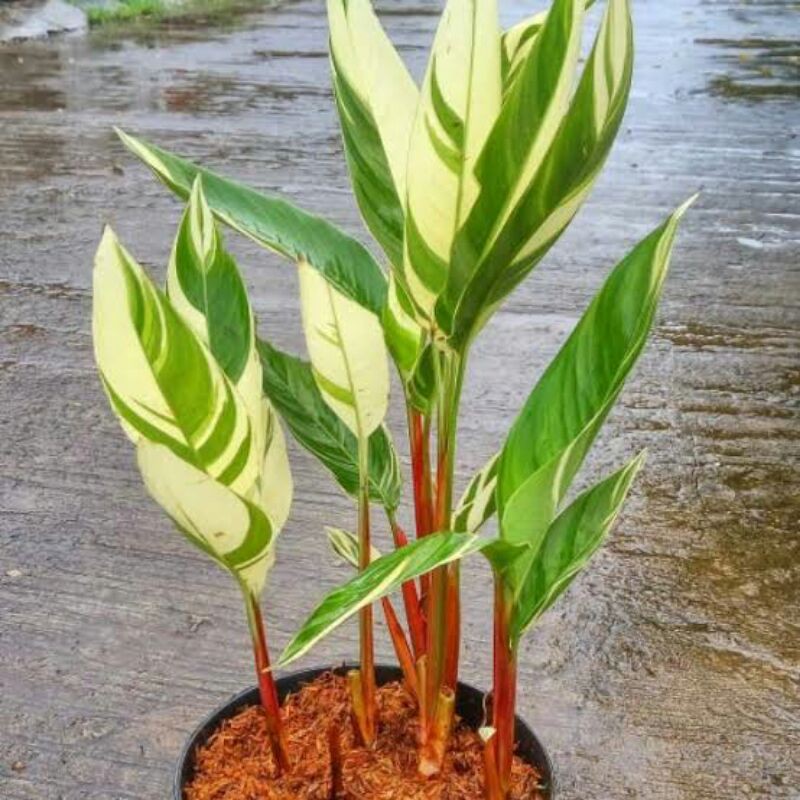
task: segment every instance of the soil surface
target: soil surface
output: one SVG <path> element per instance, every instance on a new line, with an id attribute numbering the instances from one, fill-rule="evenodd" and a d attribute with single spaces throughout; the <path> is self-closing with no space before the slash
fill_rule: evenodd
<path id="1" fill-rule="evenodd" d="M 292 772 L 278 777 L 270 748 L 264 715 L 259 707 L 251 707 L 225 723 L 196 755 L 197 772 L 186 792 L 186 800 L 483 800 L 483 748 L 479 735 L 462 724 L 456 725 L 441 775 L 427 780 L 416 776 L 418 715 L 414 700 L 398 682 L 378 689 L 379 729 L 374 749 L 360 746 L 353 722 L 352 707 L 346 679 L 328 673 L 289 697 L 283 707 L 287 741 L 293 767 Z M 540 778 L 535 769 L 515 758 L 509 800 L 543 800 L 539 790 Z"/>
<path id="2" fill-rule="evenodd" d="M 800 37 L 797 3 L 777 0 L 635 0 L 637 63 L 631 106 L 603 177 L 570 230 L 477 340 L 466 387 L 457 470 L 459 489 L 494 451 L 532 386 L 613 264 L 691 192 L 703 191 L 682 227 L 656 330 L 581 478 L 596 480 L 647 445 L 649 462 L 606 549 L 521 646 L 520 709 L 553 755 L 561 787 L 559 800 L 797 800 L 800 783 L 800 576 L 798 414 L 800 395 L 800 155 L 795 48 Z M 117 124 L 261 188 L 281 192 L 366 239 L 351 196 L 330 90 L 322 0 L 303 0 L 233 19 L 224 30 L 174 26 L 128 37 L 95 35 L 0 46 L 0 796 L 4 800 L 165 800 L 184 738 L 214 706 L 254 681 L 244 612 L 232 581 L 177 535 L 142 487 L 133 450 L 109 410 L 93 365 L 90 325 L 91 262 L 104 222 L 112 222 L 127 246 L 157 275 L 163 275 L 181 208 L 119 144 L 110 127 Z M 280 648 L 321 595 L 349 574 L 327 551 L 324 524 L 353 528 L 354 510 L 317 463 L 294 447 L 296 498 L 265 600 L 273 647 Z M 229 233 L 251 289 L 262 333 L 283 347 L 303 351 L 295 269 Z M 474 559 L 465 573 L 463 680 L 485 688 L 491 672 L 490 578 L 484 564 Z M 379 9 L 417 74 L 433 34 L 440 3 L 429 0 L 380 0 Z M 357 625 L 348 625 L 313 651 L 303 666 L 339 663 L 357 654 Z M 508 25 L 544 3 L 508 0 L 501 5 Z M 390 422 L 403 454 L 402 414 L 396 405 Z M 379 660 L 391 660 L 391 644 L 380 638 Z M 390 541 L 376 520 L 376 545 Z"/>

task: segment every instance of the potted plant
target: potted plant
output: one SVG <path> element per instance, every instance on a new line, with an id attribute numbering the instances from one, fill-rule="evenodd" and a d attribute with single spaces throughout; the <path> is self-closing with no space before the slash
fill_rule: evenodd
<path id="1" fill-rule="evenodd" d="M 217 712 L 192 737 L 179 770 L 175 799 L 413 797 L 532 798 L 552 792 L 548 761 L 532 732 L 515 715 L 519 640 L 570 584 L 607 536 L 644 457 L 643 453 L 574 498 L 567 494 L 651 329 L 683 205 L 619 262 L 527 399 L 496 455 L 476 474 L 456 502 L 454 476 L 460 396 L 472 344 L 490 317 L 552 247 L 578 210 L 600 172 L 621 123 L 630 88 L 633 34 L 628 0 L 607 0 L 593 46 L 577 78 L 586 0 L 554 0 L 550 9 L 501 32 L 495 0 L 448 0 L 422 84 L 418 89 L 366 0 L 328 0 L 334 90 L 352 183 L 363 218 L 385 256 L 386 270 L 363 245 L 327 222 L 280 199 L 245 187 L 119 130 L 126 146 L 188 205 L 170 259 L 166 294 L 156 288 L 109 231 L 104 235 L 96 262 L 94 328 L 97 359 L 110 402 L 135 444 L 145 484 L 187 537 L 233 574 L 243 591 L 254 642 L 259 686 Z M 258 601 L 291 500 L 291 480 L 280 420 L 355 501 L 354 532 L 330 528 L 330 544 L 358 573 L 323 599 L 288 645 L 274 667 L 280 671 L 349 617 L 359 616 L 359 663 L 335 674 L 320 670 L 274 680 Z M 297 266 L 308 361 L 283 352 L 258 336 L 237 265 L 223 247 L 218 222 L 286 257 Z M 458 682 L 461 625 L 460 560 L 482 552 L 494 570 L 494 667 L 491 691 L 484 695 Z M 398 515 L 403 476 L 385 419 L 389 395 L 388 353 L 401 380 L 411 458 L 414 536 L 408 537 Z M 394 645 L 398 668 L 374 665 L 373 608 L 379 604 Z M 372 515 L 377 507 L 388 521 L 393 548 L 383 556 L 374 546 Z M 479 532 L 491 517 L 497 518 L 497 537 Z"/>

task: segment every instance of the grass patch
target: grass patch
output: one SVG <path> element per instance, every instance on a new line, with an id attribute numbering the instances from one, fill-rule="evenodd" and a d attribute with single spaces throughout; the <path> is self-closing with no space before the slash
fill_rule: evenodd
<path id="1" fill-rule="evenodd" d="M 264 0 L 118 0 L 112 4 L 102 6 L 78 0 L 74 3 L 86 11 L 89 26 L 94 27 L 125 25 L 129 23 L 166 22 L 177 20 L 204 19 L 212 20 L 233 11 L 239 11 L 245 8 L 253 8 L 264 3 Z"/>

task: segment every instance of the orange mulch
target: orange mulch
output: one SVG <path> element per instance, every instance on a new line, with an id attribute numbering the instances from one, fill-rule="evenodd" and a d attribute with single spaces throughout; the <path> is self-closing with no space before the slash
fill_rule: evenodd
<path id="1" fill-rule="evenodd" d="M 186 800 L 483 800 L 483 767 L 482 744 L 478 734 L 460 723 L 456 726 L 442 774 L 428 780 L 417 776 L 417 717 L 415 704 L 405 688 L 397 682 L 378 689 L 380 724 L 376 746 L 370 750 L 359 745 L 353 725 L 352 710 L 346 680 L 329 672 L 289 697 L 284 704 L 284 721 L 293 768 L 291 774 L 277 778 L 262 710 L 252 706 L 226 722 L 196 754 L 196 775 L 184 794 Z M 542 800 L 538 790 L 539 776 L 534 768 L 515 758 L 511 800 Z M 331 740 L 340 752 L 339 776 L 335 781 L 331 767 Z"/>

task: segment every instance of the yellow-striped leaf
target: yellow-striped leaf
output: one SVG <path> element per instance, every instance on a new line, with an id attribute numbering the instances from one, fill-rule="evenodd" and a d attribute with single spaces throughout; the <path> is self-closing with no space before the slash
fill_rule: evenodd
<path id="1" fill-rule="evenodd" d="M 326 403 L 315 381 L 311 365 L 306 361 L 281 351 L 261 340 L 258 344 L 263 369 L 264 390 L 298 442 L 316 457 L 331 473 L 344 491 L 355 498 L 359 488 L 358 443 L 354 434 Z M 386 425 L 381 425 L 369 437 L 368 469 L 370 498 L 392 512 L 398 507 L 402 486 L 402 478 L 396 452 Z"/>
<path id="2" fill-rule="evenodd" d="M 326 527 L 326 532 L 330 546 L 336 555 L 349 565 L 356 569 L 360 569 L 358 537 L 354 534 L 339 528 L 331 527 Z M 371 556 L 370 560 L 374 561 L 381 557 L 380 552 L 373 546 L 371 546 Z"/>
<path id="3" fill-rule="evenodd" d="M 537 264 L 561 234 L 588 195 L 615 138 L 626 107 L 632 69 L 633 40 L 628 0 L 609 0 L 597 39 L 574 96 L 570 101 L 575 63 L 580 39 L 583 3 L 576 0 L 556 0 L 541 30 L 536 35 L 479 162 L 477 173 L 484 188 L 454 247 L 450 282 L 437 307 L 437 321 L 455 346 L 470 341 L 504 299 Z"/>
<path id="4" fill-rule="evenodd" d="M 226 250 L 202 188 L 202 179 L 198 175 L 174 244 L 167 277 L 167 292 L 170 302 L 206 346 L 234 385 L 250 416 L 256 452 L 264 454 L 259 483 L 248 496 L 253 500 L 260 499 L 276 530 L 280 529 L 287 518 L 292 496 L 292 483 L 284 437 L 278 420 L 263 392 L 261 363 L 256 349 L 255 322 L 245 286 L 234 259 Z"/>
<path id="5" fill-rule="evenodd" d="M 134 443 L 144 439 L 167 446 L 178 456 L 244 496 L 256 485 L 260 474 L 262 454 L 257 449 L 247 408 L 237 391 L 204 344 L 120 244 L 111 230 L 106 229 L 96 256 L 94 275 L 93 329 L 96 359 L 108 397 L 124 428 Z"/>
<path id="6" fill-rule="evenodd" d="M 256 596 L 262 591 L 268 572 L 274 561 L 273 531 L 268 517 L 257 505 L 238 495 L 227 486 L 178 456 L 169 447 L 153 443 L 144 438 L 139 441 L 137 449 L 139 467 L 148 491 L 169 515 L 179 530 L 194 544 L 228 570 Z"/>
<path id="7" fill-rule="evenodd" d="M 300 260 L 299 269 L 303 325 L 315 380 L 326 403 L 360 440 L 365 440 L 383 421 L 388 406 L 389 376 L 383 334 L 378 318 L 373 314 L 340 293 L 322 276 L 305 262 Z"/>
<path id="8" fill-rule="evenodd" d="M 443 565 L 453 562 L 481 549 L 485 543 L 476 536 L 452 533 L 437 533 L 423 538 L 379 558 L 348 583 L 332 591 L 315 609 L 282 653 L 277 666 L 283 667 L 305 654 L 321 639 L 330 633 L 363 608 L 375 602 L 398 588 L 404 583 Z"/>
<path id="9" fill-rule="evenodd" d="M 457 232 L 472 210 L 480 189 L 475 172 L 476 162 L 500 110 L 502 96 L 500 42 L 496 0 L 449 0 L 440 23 L 429 62 L 412 134 L 408 157 L 404 274 L 411 297 L 423 316 L 431 319 L 437 298 L 446 285 L 452 246 Z"/>
<path id="10" fill-rule="evenodd" d="M 507 95 L 518 77 L 536 39 L 547 18 L 547 11 L 541 11 L 519 22 L 504 32 L 501 39 L 502 49 L 502 70 L 504 95 Z M 595 0 L 586 0 L 585 6 L 587 10 L 594 4 Z"/>
<path id="11" fill-rule="evenodd" d="M 500 453 L 496 453 L 473 477 L 454 511 L 452 529 L 458 532 L 476 533 L 483 525 L 496 511 L 496 494 L 497 474 L 499 465 Z"/>
<path id="12" fill-rule="evenodd" d="M 334 88 L 347 158 L 354 190 L 365 222 L 396 268 L 402 267 L 406 164 L 410 136 L 419 97 L 418 89 L 375 15 L 370 0 L 327 0 Z"/>

